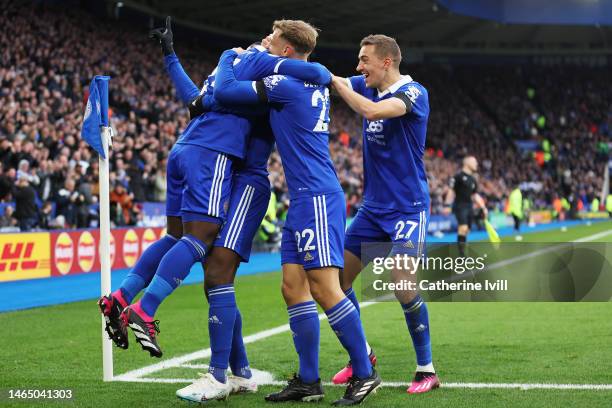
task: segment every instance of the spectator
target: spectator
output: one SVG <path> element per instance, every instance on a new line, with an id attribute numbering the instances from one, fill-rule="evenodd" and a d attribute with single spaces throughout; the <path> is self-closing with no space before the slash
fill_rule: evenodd
<path id="1" fill-rule="evenodd" d="M 69 227 L 76 227 L 78 223 L 78 219 L 82 210 L 82 205 L 85 199 L 84 196 L 75 190 L 75 182 L 73 178 L 67 178 L 63 188 L 58 191 L 56 199 L 57 207 L 57 213 L 65 218 L 66 222 Z"/>
<path id="2" fill-rule="evenodd" d="M 13 216 L 14 214 L 14 210 L 12 206 L 8 205 L 6 205 L 4 209 L 3 215 L 0 218 L 0 229 L 14 227 L 17 225 L 17 221 Z"/>
<path id="3" fill-rule="evenodd" d="M 133 195 L 127 192 L 122 183 L 117 183 L 110 194 L 111 214 L 111 221 L 114 221 L 115 225 L 121 226 L 126 225 L 134 225 L 136 222 L 136 210 L 133 204 Z"/>
<path id="4" fill-rule="evenodd" d="M 145 200 L 166 201 L 165 161 L 171 147 L 188 122 L 188 111 L 177 99 L 172 85 L 164 70 L 158 47 L 147 39 L 142 30 L 122 22 L 99 20 L 77 7 L 58 8 L 0 0 L 0 23 L 11 28 L 0 33 L 0 200 L 8 200 L 15 180 L 24 173 L 42 201 L 56 201 L 60 221 L 70 226 L 88 226 L 90 205 L 98 200 L 98 159 L 79 137 L 85 92 L 92 75 L 99 70 L 111 74 L 110 90 L 111 122 L 115 134 L 111 163 L 111 181 L 124 185 L 121 194 L 115 192 L 119 225 L 136 222 L 138 203 Z M 431 106 L 425 159 L 434 214 L 444 211 L 443 196 L 460 160 L 467 154 L 474 154 L 482 163 L 479 186 L 490 207 L 502 208 L 510 187 L 522 181 L 537 187 L 530 192 L 536 208 L 553 208 L 554 193 L 565 199 L 581 191 L 601 191 L 603 169 L 610 154 L 611 89 L 609 68 L 579 66 L 495 65 L 445 66 L 434 64 L 417 64 L 407 67 L 408 72 L 428 88 Z M 330 149 L 340 181 L 347 195 L 347 214 L 354 214 L 362 200 L 363 181 L 362 150 L 362 119 L 339 100 L 334 100 L 331 107 Z M 181 41 L 181 54 L 195 56 L 181 60 L 197 84 L 213 69 L 218 57 L 201 49 L 198 44 Z M 280 159 L 275 151 L 269 161 L 270 181 L 279 204 L 287 200 L 287 188 Z M 536 142 L 541 165 L 536 164 L 533 152 L 518 149 L 514 142 L 527 139 Z M 64 196 L 68 179 L 81 199 L 72 201 Z M 84 45 L 96 42 L 93 52 Z"/>
<path id="5" fill-rule="evenodd" d="M 154 201 L 161 202 L 166 202 L 166 189 L 167 187 L 166 168 L 164 167 L 157 169 L 154 179 Z"/>
<path id="6" fill-rule="evenodd" d="M 34 189 L 30 184 L 27 175 L 23 174 L 19 178 L 13 191 L 13 195 L 16 207 L 14 215 L 19 224 L 20 231 L 24 232 L 29 231 L 38 226 L 38 209 L 36 203 L 36 193 Z"/>

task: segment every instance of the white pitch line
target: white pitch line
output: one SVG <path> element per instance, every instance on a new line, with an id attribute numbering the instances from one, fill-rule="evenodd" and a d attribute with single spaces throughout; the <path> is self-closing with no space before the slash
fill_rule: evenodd
<path id="1" fill-rule="evenodd" d="M 608 230 L 581 238 L 577 239 L 573 241 L 554 245 L 521 255 L 516 256 L 511 258 L 493 263 L 484 269 L 475 273 L 482 273 L 500 268 L 519 262 L 529 259 L 570 246 L 574 243 L 581 243 L 594 241 L 596 240 L 612 234 L 612 230 Z M 449 279 L 451 282 L 460 280 L 465 278 L 462 274 L 458 274 Z"/>
<path id="2" fill-rule="evenodd" d="M 192 353 L 162 361 L 158 363 L 147 366 L 118 375 L 113 378 L 114 381 L 130 381 L 136 378 L 140 378 L 165 369 L 178 367 L 194 360 L 204 359 L 211 356 L 211 349 L 207 348 Z M 279 334 L 291 331 L 288 323 L 271 329 L 266 330 L 244 337 L 243 341 L 245 345 L 251 343 Z M 374 302 L 364 302 L 359 305 L 362 309 L 376 303 Z M 324 313 L 318 314 L 319 320 L 325 320 L 328 318 Z"/>
<path id="3" fill-rule="evenodd" d="M 147 375 L 166 369 L 187 366 L 190 361 L 207 358 L 211 356 L 211 349 L 207 348 L 192 353 L 162 361 L 158 363 L 147 366 L 124 373 L 113 377 L 113 381 L 132 382 L 173 383 L 182 383 L 195 381 L 192 379 L 141 378 Z M 443 386 L 450 388 L 510 388 L 533 389 L 595 389 L 600 390 L 612 389 L 612 384 L 527 384 L 505 383 L 448 383 Z M 272 336 L 290 331 L 289 325 L 285 324 L 244 337 L 244 344 L 252 343 Z M 612 234 L 612 229 L 578 239 L 572 242 L 589 242 Z M 394 387 L 407 386 L 407 383 L 384 383 L 385 386 Z M 360 303 L 360 308 L 365 308 L 377 303 L 372 301 Z M 323 312 L 318 316 L 320 321 L 328 318 Z M 541 254 L 530 253 L 516 258 L 523 258 L 526 256 L 536 256 Z M 278 381 L 271 381 L 270 385 L 284 384 L 284 382 Z M 543 250 L 553 250 L 547 248 Z M 559 249 L 558 245 L 555 249 Z"/>
<path id="4" fill-rule="evenodd" d="M 612 390 L 612 384 L 568 384 L 546 383 L 464 383 L 457 382 L 453 383 L 442 383 L 441 387 L 446 388 L 475 389 L 515 389 L 528 390 L 537 389 L 560 390 L 590 390 L 603 391 Z M 130 382 L 155 383 L 180 384 L 193 382 L 197 379 L 177 378 L 135 378 L 128 380 L 120 380 Z M 406 382 L 383 382 L 381 386 L 391 388 L 406 388 L 411 384 Z M 269 385 L 280 386 L 285 385 L 287 381 L 278 381 L 265 381 L 257 383 L 260 387 Z M 323 386 L 342 387 L 345 385 L 334 384 L 330 382 L 324 382 Z"/>
<path id="5" fill-rule="evenodd" d="M 607 230 L 609 231 L 605 231 L 595 234 L 591 235 L 581 238 L 575 240 L 572 242 L 588 242 L 596 240 L 612 234 L 612 230 Z"/>
<path id="6" fill-rule="evenodd" d="M 608 230 L 581 238 L 577 239 L 573 241 L 552 246 L 538 250 L 522 255 L 511 258 L 510 259 L 497 262 L 489 266 L 486 270 L 491 270 L 496 269 L 518 262 L 528 259 L 550 252 L 560 249 L 564 247 L 572 245 L 572 243 L 579 243 L 595 241 L 596 240 L 612 234 L 612 230 Z"/>

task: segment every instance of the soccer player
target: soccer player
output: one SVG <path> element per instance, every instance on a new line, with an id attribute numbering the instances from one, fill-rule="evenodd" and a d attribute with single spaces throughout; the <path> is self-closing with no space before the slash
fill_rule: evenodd
<path id="1" fill-rule="evenodd" d="M 251 120 L 253 127 L 250 134 L 245 160 L 237 168 L 232 180 L 232 190 L 227 220 L 215 242 L 213 250 L 205 265 L 205 290 L 211 305 L 209 312 L 209 333 L 212 352 L 209 372 L 188 386 L 178 390 L 176 394 L 183 399 L 199 402 L 225 398 L 229 392 L 254 392 L 258 389 L 255 381 L 248 381 L 251 375 L 241 333 L 241 315 L 236 307 L 233 333 L 230 328 L 234 300 L 233 283 L 240 262 L 248 262 L 253 238 L 259 227 L 267 209 L 270 195 L 270 188 L 267 169 L 267 161 L 275 142 L 268 121 L 267 109 L 259 109 L 265 116 L 256 117 Z M 304 75 L 309 70 L 307 77 L 327 83 L 332 79 L 326 69 L 314 71 L 304 65 L 304 70 L 295 74 Z M 183 71 L 175 56 L 166 57 L 167 66 L 173 77 L 183 77 Z M 257 60 L 249 54 L 240 61 L 244 75 L 248 75 L 249 70 L 257 70 Z M 219 110 L 246 115 L 253 112 L 253 108 L 241 109 L 235 107 L 230 109 L 216 105 Z M 208 80 L 207 97 L 212 91 L 215 79 L 212 75 Z M 292 61 L 284 69 L 305 64 Z M 233 375 L 226 378 L 228 363 L 232 370 Z M 189 86 L 186 80 L 178 80 L 177 83 L 183 83 L 182 87 Z"/>
<path id="2" fill-rule="evenodd" d="M 357 310 L 341 289 L 339 283 L 339 271 L 343 266 L 342 253 L 346 212 L 343 192 L 335 172 L 329 151 L 329 91 L 326 87 L 302 81 L 289 76 L 277 75 L 266 77 L 260 82 L 237 81 L 234 72 L 233 62 L 238 54 L 234 49 L 224 52 L 219 63 L 214 95 L 223 104 L 268 102 L 270 106 L 270 122 L 285 171 L 291 202 L 282 238 L 281 257 L 283 276 L 282 291 L 287 307 L 294 343 L 299 359 L 299 373 L 279 392 L 266 396 L 266 400 L 272 402 L 321 400 L 324 395 L 318 371 L 319 323 L 315 301 L 325 310 L 331 326 L 353 361 L 354 372 L 343 398 L 335 401 L 334 405 L 357 405 L 380 385 L 381 380 L 369 361 L 366 349 L 365 338 Z M 304 21 L 282 20 L 274 23 L 269 48 L 271 53 L 305 61 L 316 46 L 317 31 Z"/>
<path id="3" fill-rule="evenodd" d="M 225 314 L 229 316 L 223 328 L 230 331 L 230 339 L 225 339 L 217 348 L 218 341 L 211 341 L 214 359 L 216 349 L 220 348 L 220 353 L 227 354 L 232 343 L 232 328 L 236 338 L 239 331 L 235 324 L 241 325 L 240 313 L 235 309 L 235 301 L 232 284 L 214 284 L 222 280 L 232 280 L 240 260 L 248 260 L 252 238 L 263 216 L 270 192 L 269 183 L 264 190 L 261 179 L 267 183 L 266 161 L 272 146 L 271 131 L 266 130 L 254 132 L 259 136 L 249 141 L 249 155 L 239 168 L 240 173 L 231 195 L 227 228 L 221 231 L 221 236 L 214 245 L 227 247 L 232 252 L 218 251 L 206 266 L 212 317 L 216 327 L 220 327 L 219 315 Z M 204 143 L 212 139 L 206 133 L 212 133 L 218 137 L 221 133 L 227 139 L 225 147 L 234 139 L 232 147 L 244 157 L 246 149 L 241 146 L 251 128 L 251 120 L 225 113 L 208 113 L 202 115 L 204 96 L 212 96 L 212 86 L 214 76 L 209 77 L 201 96 L 195 86 L 183 71 L 173 50 L 169 17 L 164 29 L 153 30 L 153 35 L 161 41 L 167 68 L 176 86 L 180 98 L 184 101 L 190 101 L 191 122 L 181 139 L 186 139 L 185 144 L 196 150 L 200 147 L 197 142 Z M 121 327 L 117 312 L 127 305 L 139 291 L 151 282 L 157 265 L 162 266 L 162 257 L 155 252 L 145 251 L 135 268 L 122 284 L 119 290 L 101 300 L 101 307 L 107 319 L 107 328 Z M 329 73 L 324 67 L 297 61 L 288 62 L 264 53 L 253 53 L 244 57 L 254 62 L 250 68 L 252 75 L 270 74 L 276 72 L 285 72 L 304 75 L 307 80 L 329 82 Z M 143 323 L 150 329 L 148 338 L 143 337 L 148 333 L 137 332 L 137 340 L 154 355 L 162 355 L 155 341 L 154 323 L 150 320 Z M 180 221 L 182 217 L 168 215 L 169 239 L 180 237 L 183 229 L 172 228 L 176 217 Z M 185 160 L 182 166 L 192 171 L 198 170 L 198 162 Z M 223 187 L 219 176 L 214 194 L 220 195 Z M 220 382 L 224 383 L 226 366 L 218 370 Z M 248 362 L 240 364 L 239 371 L 232 365 L 234 374 L 248 368 Z M 168 207 L 177 206 L 169 195 Z M 125 343 L 118 343 L 127 347 L 127 335 L 122 335 L 119 340 L 125 339 Z M 200 186 L 196 183 L 191 185 L 191 190 L 199 190 Z M 247 70 L 239 69 L 240 75 L 248 75 Z M 216 304 L 220 308 L 219 313 L 214 314 Z M 214 339 L 216 330 L 212 329 L 210 334 Z M 179 270 L 186 276 L 190 270 Z M 185 136 L 190 130 L 191 135 L 188 140 Z M 168 259 L 168 270 L 172 260 Z M 181 197 L 177 200 L 180 208 Z M 186 263 L 178 268 L 186 268 Z M 196 138 L 193 133 L 200 133 Z"/>
<path id="4" fill-rule="evenodd" d="M 424 87 L 409 76 L 402 76 L 399 69 L 401 58 L 400 48 L 394 39 L 384 35 L 369 35 L 362 40 L 357 69 L 361 74 L 347 79 L 334 76 L 332 83 L 335 89 L 349 106 L 364 117 L 363 128 L 364 196 L 363 203 L 347 232 L 344 252 L 345 266 L 342 276 L 342 288 L 358 310 L 358 302 L 351 284 L 367 262 L 362 263 L 361 245 L 373 242 L 393 242 L 392 252 L 420 258 L 424 250 L 430 199 L 423 159 L 429 110 L 428 93 Z M 395 291 L 404 312 L 405 318 L 417 357 L 416 373 L 408 392 L 413 393 L 426 392 L 440 385 L 432 363 L 428 313 L 426 305 L 417 291 Z M 354 375 L 355 363 L 352 359 L 348 366 L 334 376 L 333 382 L 340 383 Z M 394 280 L 413 280 L 415 271 L 395 270 L 392 274 Z"/>
<path id="5" fill-rule="evenodd" d="M 457 220 L 458 225 L 457 234 L 457 240 L 458 250 L 461 257 L 465 257 L 465 250 L 467 239 L 473 219 L 473 203 L 477 205 L 482 211 L 483 216 L 486 220 L 488 213 L 484 200 L 477 192 L 477 182 L 475 176 L 478 169 L 478 160 L 473 156 L 467 156 L 463 159 L 462 166 L 462 170 L 453 177 L 450 181 L 451 190 L 447 196 L 446 203 L 453 201 L 453 212 Z M 451 198 L 454 192 L 454 202 Z"/>

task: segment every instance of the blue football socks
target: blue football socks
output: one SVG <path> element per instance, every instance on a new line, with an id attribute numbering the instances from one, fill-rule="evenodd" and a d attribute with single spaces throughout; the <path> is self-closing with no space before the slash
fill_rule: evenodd
<path id="1" fill-rule="evenodd" d="M 429 366 L 432 362 L 432 357 L 427 306 L 419 294 L 412 301 L 406 304 L 402 304 L 407 325 L 413 344 L 416 353 L 417 363 L 418 366 Z"/>
<path id="2" fill-rule="evenodd" d="M 320 324 L 316 305 L 314 301 L 308 301 L 291 306 L 287 308 L 289 316 L 289 323 L 293 338 L 295 348 L 299 358 L 299 375 L 302 381 L 306 383 L 313 383 L 319 380 L 319 358 Z"/>
<path id="3" fill-rule="evenodd" d="M 233 284 L 226 284 L 213 287 L 208 290 L 209 303 L 210 303 L 208 324 L 211 348 L 212 351 L 209 371 L 219 382 L 226 383 L 226 373 L 228 366 L 237 311 L 234 288 Z"/>
<path id="4" fill-rule="evenodd" d="M 325 311 L 328 317 L 330 325 L 337 336 L 341 343 L 347 351 L 350 357 L 354 375 L 359 378 L 368 378 L 372 373 L 372 367 L 368 355 L 365 336 L 360 319 L 359 314 L 350 299 L 346 297 L 331 308 Z"/>
<path id="5" fill-rule="evenodd" d="M 188 275 L 193 265 L 197 262 L 202 262 L 206 256 L 207 248 L 205 244 L 196 238 L 190 235 L 185 235 L 167 252 L 162 259 L 155 275 L 146 290 L 140 302 L 143 311 L 150 316 L 154 315 L 161 302 L 175 290 Z"/>
<path id="6" fill-rule="evenodd" d="M 123 281 L 120 287 L 123 297 L 128 304 L 132 302 L 133 298 L 143 289 L 148 286 L 156 272 L 163 256 L 177 243 L 178 239 L 171 235 L 165 235 L 146 249 L 142 254 L 134 267 Z"/>
<path id="7" fill-rule="evenodd" d="M 240 310 L 236 307 L 236 314 L 233 331 L 232 344 L 229 359 L 229 364 L 233 374 L 240 377 L 247 378 L 251 378 L 252 374 L 250 368 L 245 346 L 243 341 L 242 332 L 242 320 Z"/>

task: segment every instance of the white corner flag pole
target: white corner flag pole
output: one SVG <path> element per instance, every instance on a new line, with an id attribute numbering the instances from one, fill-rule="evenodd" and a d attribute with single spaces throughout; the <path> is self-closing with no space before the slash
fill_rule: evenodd
<path id="1" fill-rule="evenodd" d="M 109 183 L 109 145 L 111 144 L 112 130 L 110 126 L 108 127 L 102 127 L 102 144 L 106 159 L 99 155 L 99 183 L 100 233 L 99 251 L 101 270 L 101 296 L 105 296 L 111 293 L 111 276 L 110 253 L 110 224 Z M 105 319 L 102 315 L 102 338 L 103 360 L 103 381 L 113 381 L 113 350 L 112 341 L 105 332 Z"/>

